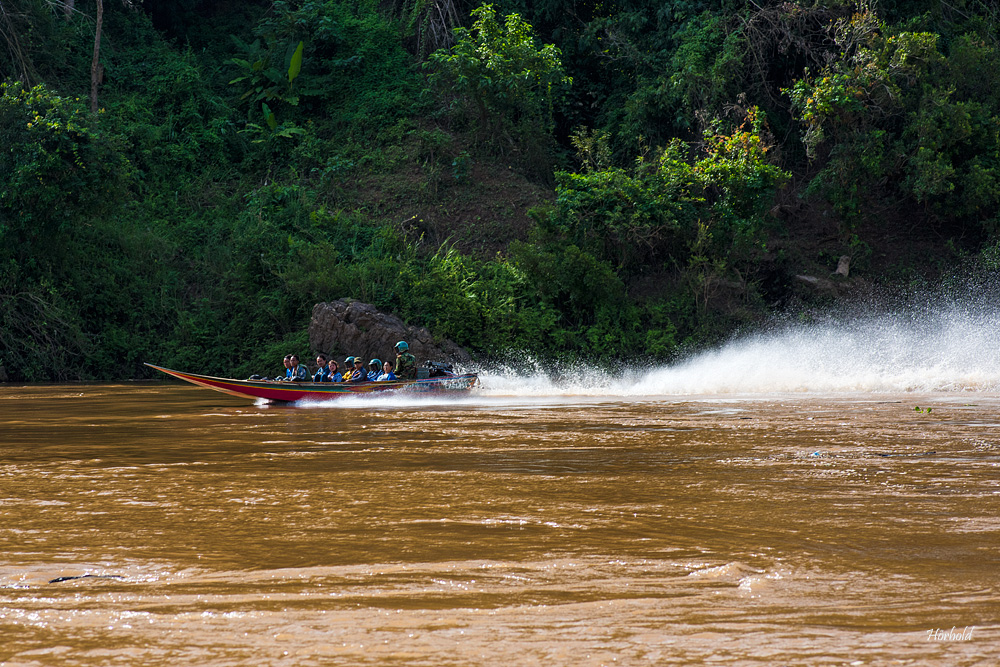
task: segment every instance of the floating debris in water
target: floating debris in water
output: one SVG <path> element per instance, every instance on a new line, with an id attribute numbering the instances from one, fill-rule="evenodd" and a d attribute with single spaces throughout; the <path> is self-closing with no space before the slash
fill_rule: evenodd
<path id="1" fill-rule="evenodd" d="M 84 575 L 68 576 L 58 577 L 49 581 L 49 583 L 59 583 L 72 580 L 91 578 L 98 579 L 106 579 L 121 580 L 125 578 L 123 575 L 104 575 L 86 574 Z"/>

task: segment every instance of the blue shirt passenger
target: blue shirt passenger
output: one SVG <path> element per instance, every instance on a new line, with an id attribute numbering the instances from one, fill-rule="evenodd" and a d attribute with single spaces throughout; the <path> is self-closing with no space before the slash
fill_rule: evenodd
<path id="1" fill-rule="evenodd" d="M 378 381 L 395 381 L 397 378 L 393 372 L 393 367 L 392 363 L 388 361 L 384 363 L 382 372 L 380 373 L 376 379 Z"/>
<path id="2" fill-rule="evenodd" d="M 320 381 L 327 382 L 342 382 L 343 378 L 339 372 L 339 365 L 335 360 L 331 359 L 328 364 L 327 371 L 325 378 Z"/>
<path id="3" fill-rule="evenodd" d="M 330 371 L 327 365 L 328 361 L 326 355 L 321 354 L 316 357 L 317 370 L 313 377 L 313 382 L 326 382 L 330 381 L 329 377 Z"/>
<path id="4" fill-rule="evenodd" d="M 354 369 L 350 376 L 348 381 L 353 382 L 364 382 L 368 380 L 368 376 L 363 366 L 363 359 L 356 357 L 354 363 Z"/>

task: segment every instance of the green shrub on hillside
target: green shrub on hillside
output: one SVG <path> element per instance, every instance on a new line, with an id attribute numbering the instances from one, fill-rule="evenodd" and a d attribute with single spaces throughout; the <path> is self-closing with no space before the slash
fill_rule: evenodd
<path id="1" fill-rule="evenodd" d="M 531 26 L 517 14 L 509 14 L 500 22 L 492 5 L 484 4 L 470 13 L 475 19 L 471 31 L 461 27 L 455 30 L 456 44 L 449 49 L 442 49 L 431 54 L 425 66 L 430 70 L 429 81 L 445 96 L 457 96 L 462 110 L 458 114 L 471 123 L 480 142 L 501 154 L 509 154 L 513 148 L 524 150 L 531 160 L 547 163 L 552 147 L 553 105 L 562 88 L 572 83 L 560 62 L 561 52 L 553 45 L 536 46 Z"/>
<path id="2" fill-rule="evenodd" d="M 335 131 L 358 139 L 373 140 L 381 128 L 407 116 L 417 101 L 419 85 L 411 60 L 402 47 L 396 26 L 378 11 L 377 4 L 368 0 L 360 3 L 341 0 L 325 0 L 300 3 L 279 1 L 254 29 L 255 42 L 249 43 L 233 38 L 240 56 L 230 59 L 235 76 L 230 82 L 246 109 L 248 121 L 276 132 L 279 126 L 290 127 L 312 120 L 320 124 L 323 132 Z"/>
<path id="3" fill-rule="evenodd" d="M 628 279 L 652 268 L 685 266 L 700 225 L 711 228 L 713 242 L 708 251 L 727 261 L 749 262 L 765 237 L 764 213 L 776 188 L 789 176 L 768 160 L 762 116 L 757 109 L 749 109 L 744 124 L 726 134 L 717 123 L 704 135 L 704 158 L 691 160 L 691 147 L 678 140 L 671 141 L 653 160 L 638 159 L 631 171 L 613 167 L 580 173 L 558 173 L 555 206 L 540 215 L 541 229 L 551 236 L 588 250 Z"/>
<path id="4" fill-rule="evenodd" d="M 31 254 L 47 252 L 46 247 L 58 240 L 53 236 L 87 219 L 105 214 L 118 206 L 130 177 L 130 166 L 123 156 L 116 138 L 95 130 L 96 119 L 87 112 L 84 101 L 53 94 L 42 85 L 29 89 L 18 83 L 0 85 L 0 144 L 5 148 L 0 153 L 0 241 L 5 253 Z"/>
<path id="5" fill-rule="evenodd" d="M 952 41 L 949 52 L 943 52 L 937 33 L 895 31 L 869 12 L 839 25 L 835 35 L 839 43 L 854 45 L 815 76 L 808 73 L 787 91 L 803 128 L 803 139 L 811 156 L 825 163 L 811 189 L 828 197 L 848 223 L 865 216 L 876 202 L 895 201 L 898 206 L 918 204 L 941 224 L 960 229 L 973 222 L 981 239 L 995 231 L 1000 194 L 1000 114 L 996 105 L 1000 89 L 1000 71 L 995 67 L 973 68 L 971 62 L 986 64 L 1000 59 L 997 47 L 969 33 Z"/>

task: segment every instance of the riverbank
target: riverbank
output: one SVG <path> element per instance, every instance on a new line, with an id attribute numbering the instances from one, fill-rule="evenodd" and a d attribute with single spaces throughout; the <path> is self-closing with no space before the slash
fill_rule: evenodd
<path id="1" fill-rule="evenodd" d="M 703 12 L 664 19 L 648 6 L 604 5 L 568 23 L 534 6 L 459 7 L 434 19 L 419 8 L 366 2 L 248 3 L 193 8 L 131 4 L 106 8 L 101 30 L 109 46 L 95 54 L 96 2 L 82 0 L 64 15 L 42 2 L 24 0 L 0 33 L 32 36 L 0 52 L 0 144 L 0 306 L 0 381 L 21 382 L 147 378 L 146 361 L 223 376 L 247 377 L 292 352 L 304 357 L 316 352 L 306 333 L 314 305 L 351 298 L 464 348 L 479 360 L 519 357 L 565 363 L 666 363 L 791 317 L 812 320 L 898 292 L 930 292 L 998 271 L 999 154 L 994 128 L 1000 115 L 995 16 L 943 12 L 912 15 L 898 8 L 707 3 Z M 500 73 L 486 74 L 491 62 L 519 63 Z M 611 48 L 595 35 L 616 34 Z M 440 41 L 425 42 L 431 23 Z"/>

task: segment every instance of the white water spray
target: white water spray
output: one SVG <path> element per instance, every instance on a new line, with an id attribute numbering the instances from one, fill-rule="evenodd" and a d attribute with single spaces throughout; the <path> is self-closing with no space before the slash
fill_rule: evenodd
<path id="1" fill-rule="evenodd" d="M 1000 305 L 1000 297 L 960 300 L 932 299 L 933 306 L 911 306 L 891 314 L 862 315 L 818 324 L 790 324 L 765 332 L 738 338 L 716 349 L 696 354 L 676 363 L 658 367 L 628 367 L 612 371 L 584 365 L 554 368 L 540 364 L 526 370 L 507 368 L 480 369 L 481 387 L 468 395 L 409 394 L 345 397 L 329 402 L 300 402 L 300 406 L 395 409 L 439 405 L 533 406 L 580 401 L 586 403 L 634 397 L 679 396 L 754 395 L 793 393 L 1000 392 Z"/>
<path id="2" fill-rule="evenodd" d="M 513 376 L 507 374 L 483 373 L 484 395 L 542 396 L 547 395 L 629 396 L 819 392 L 885 392 L 1000 391 L 1000 309 L 989 303 L 954 303 L 933 309 L 915 308 L 892 315 L 868 315 L 834 323 L 786 325 L 780 329 L 737 339 L 715 350 L 700 353 L 676 364 L 648 369 L 631 368 L 619 375 L 583 370 L 562 372 L 558 381 L 544 374 Z"/>

